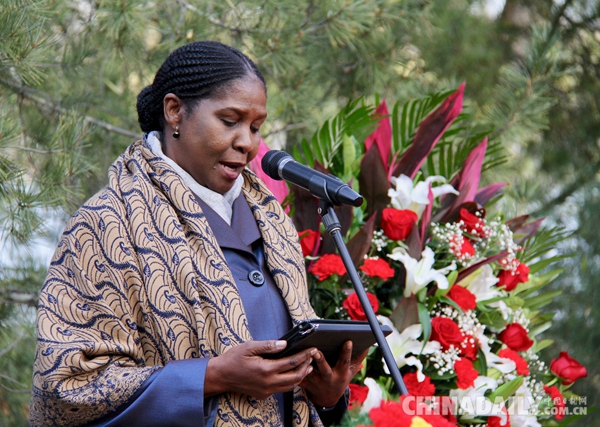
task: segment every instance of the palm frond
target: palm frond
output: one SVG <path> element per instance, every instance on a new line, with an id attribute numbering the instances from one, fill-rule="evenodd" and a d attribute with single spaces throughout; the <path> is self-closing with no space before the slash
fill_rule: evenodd
<path id="1" fill-rule="evenodd" d="M 548 266 L 553 264 L 562 259 L 568 258 L 571 255 L 564 255 L 553 252 L 558 244 L 570 236 L 570 232 L 560 227 L 555 227 L 547 229 L 541 229 L 535 234 L 523 243 L 524 250 L 517 255 L 521 262 L 527 264 L 530 269 L 530 274 L 536 274 Z"/>
<path id="2" fill-rule="evenodd" d="M 295 148 L 293 152 L 294 159 L 313 167 L 317 161 L 335 175 L 343 176 L 349 165 L 344 164 L 344 152 L 353 151 L 357 157 L 361 158 L 365 151 L 362 142 L 371 131 L 375 128 L 376 122 L 373 115 L 374 108 L 365 104 L 363 97 L 350 102 L 334 117 L 326 121 L 314 134 L 310 142 L 306 138 L 302 141 L 300 149 Z M 354 144 L 354 150 L 342 149 L 344 142 L 349 143 L 349 138 Z"/>

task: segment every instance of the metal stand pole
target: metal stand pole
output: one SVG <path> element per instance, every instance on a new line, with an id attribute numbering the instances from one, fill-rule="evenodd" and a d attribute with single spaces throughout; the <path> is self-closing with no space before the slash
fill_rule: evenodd
<path id="1" fill-rule="evenodd" d="M 386 364 L 395 383 L 397 388 L 401 395 L 408 395 L 408 391 L 405 385 L 394 358 L 377 319 L 373 309 L 370 304 L 366 292 L 353 264 L 349 253 L 341 234 L 341 225 L 332 205 L 329 201 L 319 199 L 318 213 L 321 216 L 327 232 L 332 236 L 334 240 L 339 253 L 342 259 L 363 309 L 367 318 L 372 331 L 381 350 Z"/>

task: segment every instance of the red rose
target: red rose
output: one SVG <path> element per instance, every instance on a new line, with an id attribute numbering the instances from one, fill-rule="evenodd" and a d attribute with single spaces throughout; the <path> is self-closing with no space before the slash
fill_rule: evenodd
<path id="1" fill-rule="evenodd" d="M 461 358 L 456 360 L 454 364 L 454 370 L 457 376 L 457 386 L 461 389 L 466 389 L 474 386 L 474 381 L 479 375 L 478 371 L 474 369 L 473 364 L 471 361 L 465 358 Z"/>
<path id="2" fill-rule="evenodd" d="M 566 385 L 570 385 L 578 379 L 587 376 L 587 371 L 585 367 L 581 365 L 578 361 L 569 356 L 568 352 L 560 352 L 559 357 L 552 360 L 550 364 L 550 370 L 556 375 L 565 380 L 562 382 Z"/>
<path id="3" fill-rule="evenodd" d="M 519 262 L 518 268 L 514 271 L 508 270 L 503 270 L 499 273 L 498 277 L 499 281 L 497 285 L 498 287 L 505 286 L 505 291 L 510 291 L 514 290 L 519 283 L 526 283 L 529 279 L 528 275 L 530 270 L 528 266 Z"/>
<path id="4" fill-rule="evenodd" d="M 325 254 L 320 258 L 316 261 L 311 271 L 318 279 L 320 281 L 322 281 L 334 274 L 341 275 L 346 274 L 346 269 L 340 256 L 336 254 Z"/>
<path id="5" fill-rule="evenodd" d="M 321 234 L 317 231 L 308 229 L 298 232 L 303 255 L 305 257 L 313 254 L 320 240 Z"/>
<path id="6" fill-rule="evenodd" d="M 520 356 L 516 351 L 506 348 L 501 350 L 498 354 L 498 356 L 514 361 L 516 365 L 516 370 L 519 375 L 527 375 L 530 373 L 527 361 Z"/>
<path id="7" fill-rule="evenodd" d="M 363 265 L 359 267 L 367 276 L 372 277 L 378 277 L 384 280 L 386 280 L 394 276 L 394 269 L 383 259 L 379 258 L 375 259 L 369 258 L 364 261 Z"/>
<path id="8" fill-rule="evenodd" d="M 398 241 L 404 240 L 410 233 L 413 227 L 418 220 L 418 217 L 416 213 L 410 210 L 400 210 L 393 208 L 385 208 L 382 212 L 381 227 L 388 238 Z"/>
<path id="9" fill-rule="evenodd" d="M 367 320 L 365 313 L 356 293 L 352 293 L 343 301 L 343 306 L 347 311 L 349 315 L 352 320 L 360 320 L 364 321 Z M 368 298 L 371 306 L 376 313 L 379 307 L 379 303 L 376 296 L 370 292 L 366 292 Z"/>
<path id="10" fill-rule="evenodd" d="M 351 383 L 349 386 L 350 392 L 349 405 L 349 409 L 353 409 L 354 407 L 362 405 L 365 401 L 367 397 L 369 390 L 367 386 L 362 386 L 357 384 Z"/>
<path id="11" fill-rule="evenodd" d="M 426 375 L 424 381 L 420 382 L 418 381 L 417 372 L 411 372 L 403 375 L 403 379 L 406 386 L 408 390 L 410 395 L 415 396 L 433 396 L 435 392 L 435 385 L 431 383 L 430 378 Z"/>
<path id="12" fill-rule="evenodd" d="M 499 339 L 511 349 L 517 351 L 525 351 L 529 349 L 533 344 L 533 340 L 529 338 L 526 330 L 520 324 L 516 323 L 512 323 L 507 326 L 498 336 Z"/>
<path id="13" fill-rule="evenodd" d="M 487 234 L 485 230 L 485 223 L 482 218 L 470 212 L 466 208 L 461 208 L 459 213 L 460 219 L 463 223 L 461 227 L 464 231 L 474 236 L 481 237 L 487 237 Z"/>
<path id="14" fill-rule="evenodd" d="M 444 351 L 451 347 L 450 346 L 454 345 L 458 347 L 464 340 L 464 336 L 456 323 L 451 319 L 444 317 L 435 317 L 431 320 L 432 324 L 431 339 L 440 342 Z"/>
<path id="15" fill-rule="evenodd" d="M 543 388 L 546 393 L 550 395 L 553 405 L 557 409 L 556 414 L 556 420 L 560 420 L 564 417 L 565 413 L 565 406 L 566 408 L 565 400 L 559 389 L 555 386 L 548 386 L 544 385 Z"/>
<path id="16" fill-rule="evenodd" d="M 476 296 L 467 289 L 457 284 L 455 284 L 446 295 L 449 298 L 455 302 L 460 307 L 465 311 L 472 310 L 476 308 Z"/>

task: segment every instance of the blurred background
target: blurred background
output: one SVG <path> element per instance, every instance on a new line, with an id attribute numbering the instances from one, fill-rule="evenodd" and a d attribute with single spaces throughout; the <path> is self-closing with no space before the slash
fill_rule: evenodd
<path id="1" fill-rule="evenodd" d="M 600 398 L 600 372 L 596 362 L 600 345 L 600 124 L 600 6 L 598 0 L 215 0 L 131 1 L 87 0 L 1 0 L 0 5 L 0 426 L 26 426 L 35 344 L 36 300 L 57 240 L 69 215 L 106 183 L 108 167 L 127 146 L 141 137 L 135 107 L 137 93 L 152 81 L 155 72 L 171 50 L 192 40 L 214 39 L 235 46 L 253 58 L 268 80 L 268 120 L 261 130 L 269 147 L 291 149 L 349 101 L 362 96 L 371 103 L 385 98 L 389 105 L 466 84 L 465 107 L 503 148 L 506 162 L 489 172 L 488 182 L 509 182 L 502 208 L 507 218 L 523 214 L 542 219 L 547 227 L 563 226 L 571 235 L 554 249 L 561 256 L 564 272 L 551 286 L 564 292 L 547 311 L 555 313 L 553 326 L 543 336 L 556 342 L 542 352 L 547 363 L 563 349 L 587 367 L 588 377 L 577 382 L 572 391 L 586 398 L 588 413 Z M 595 413 L 571 425 L 600 425 L 600 417 Z"/>

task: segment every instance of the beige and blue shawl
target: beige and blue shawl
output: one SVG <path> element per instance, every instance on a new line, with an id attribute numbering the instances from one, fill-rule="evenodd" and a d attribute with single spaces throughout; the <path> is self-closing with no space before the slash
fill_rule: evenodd
<path id="1" fill-rule="evenodd" d="M 30 418 L 31 425 L 80 425 L 103 416 L 125 403 L 155 370 L 173 360 L 216 357 L 234 346 L 251 339 L 243 306 L 233 278 L 218 244 L 194 195 L 177 174 L 142 142 L 138 141 L 116 160 L 109 170 L 109 184 L 71 217 L 56 250 L 40 295 L 37 324 L 38 342 L 34 370 Z M 242 192 L 254 215 L 264 241 L 265 260 L 286 303 L 293 322 L 316 317 L 308 298 L 304 263 L 296 230 L 281 206 L 262 182 L 252 172 L 245 170 Z M 272 398 L 259 400 L 241 394 L 229 393 L 220 396 L 216 426 L 268 426 L 281 424 Z M 294 394 L 294 419 L 297 426 L 322 425 L 303 389 L 297 387 Z"/>

